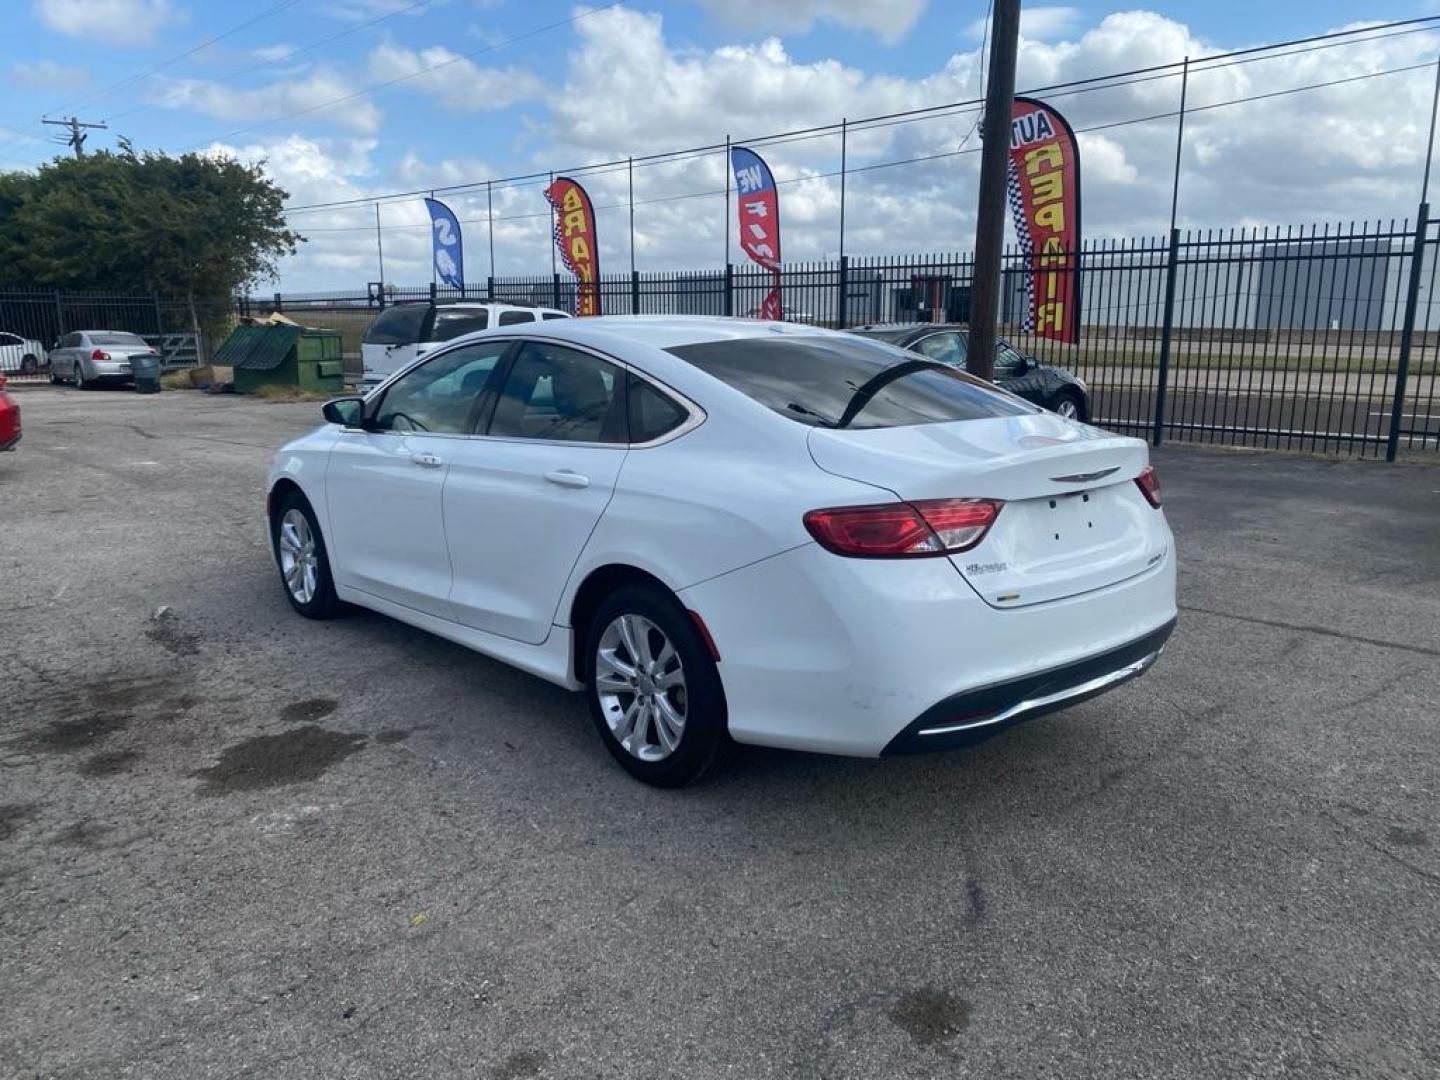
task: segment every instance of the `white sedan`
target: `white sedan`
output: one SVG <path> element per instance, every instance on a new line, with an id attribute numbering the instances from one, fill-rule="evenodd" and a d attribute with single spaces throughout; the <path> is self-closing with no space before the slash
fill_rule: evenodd
<path id="1" fill-rule="evenodd" d="M 1097 694 L 1141 673 L 1158 657 L 1176 621 L 1174 548 L 1145 444 L 1053 415 L 967 375 L 879 342 L 796 324 L 690 317 L 604 317 L 500 328 L 449 342 L 365 396 L 328 402 L 325 425 L 278 451 L 270 472 L 267 503 L 272 547 L 289 603 L 306 617 L 328 617 L 342 600 L 379 611 L 587 695 L 598 732 L 615 759 L 645 782 L 673 786 L 697 778 L 729 741 L 871 757 L 972 744 L 1024 720 Z"/>

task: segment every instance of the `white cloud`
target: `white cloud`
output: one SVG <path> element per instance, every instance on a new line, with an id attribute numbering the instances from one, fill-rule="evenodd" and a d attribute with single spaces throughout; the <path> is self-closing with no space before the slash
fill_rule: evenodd
<path id="1" fill-rule="evenodd" d="M 513 68 L 499 69 L 484 68 L 442 46 L 435 46 L 415 51 L 387 42 L 371 52 L 368 63 L 369 77 L 377 83 L 405 79 L 400 85 L 422 92 L 434 98 L 447 108 L 456 111 L 484 111 L 505 108 L 515 103 L 540 96 L 544 86 L 539 79 L 528 72 Z"/>
<path id="2" fill-rule="evenodd" d="M 306 120 L 321 120 L 358 133 L 371 134 L 381 128 L 382 112 L 367 97 L 349 97 L 358 91 L 348 80 L 329 70 L 321 70 L 304 79 L 275 82 L 262 87 L 240 88 L 208 80 L 184 79 L 157 80 L 155 103 L 170 108 L 184 108 L 223 120 L 259 122 L 286 115 L 304 112 Z"/>
<path id="3" fill-rule="evenodd" d="M 89 37 L 111 45 L 136 46 L 149 44 L 161 28 L 182 19 L 182 13 L 168 0 L 33 0 L 33 8 L 37 16 L 50 28 L 71 37 Z"/>
<path id="4" fill-rule="evenodd" d="M 783 0 L 701 0 L 706 9 L 714 16 L 746 29 L 781 32 L 800 32 L 809 30 L 818 22 L 831 22 L 854 29 L 872 32 L 891 44 L 907 35 L 926 7 L 927 0 Z"/>
<path id="5" fill-rule="evenodd" d="M 299 156 L 285 168 L 316 191 L 306 198 L 295 180 L 296 203 L 442 185 L 551 168 L 754 136 L 972 98 L 978 86 L 979 41 L 914 79 L 879 75 L 833 60 L 796 60 L 778 40 L 764 39 L 701 50 L 667 39 L 661 17 L 621 7 L 596 13 L 576 26 L 577 41 L 546 100 L 549 109 L 518 129 L 526 151 L 498 161 L 432 158 L 406 151 L 393 169 L 369 171 L 335 146 Z M 1433 69 L 1221 108 L 1204 107 L 1306 84 L 1432 61 L 1440 34 L 1411 35 L 1192 73 L 1179 210 L 1182 225 L 1295 224 L 1413 214 L 1423 159 Z M 968 251 L 973 241 L 978 153 L 953 154 L 975 120 L 969 111 L 850 133 L 846 249 L 854 255 Z M 1177 107 L 1179 78 L 1159 79 L 1049 98 L 1081 133 L 1086 233 L 1089 237 L 1161 235 L 1168 223 L 1175 143 L 1175 118 L 1127 123 Z M 725 259 L 724 154 L 710 153 L 635 170 L 637 264 L 643 269 L 716 267 Z M 1027 35 L 1021 43 L 1018 83 L 1021 89 L 1214 54 L 1222 45 L 1197 38 L 1181 23 L 1149 12 L 1124 12 L 1051 42 Z M 781 184 L 787 260 L 833 256 L 838 246 L 839 179 L 839 137 L 827 135 L 762 148 Z M 316 229 L 313 243 L 287 267 L 286 288 L 338 287 L 373 278 L 373 209 L 364 207 L 302 218 Z M 496 257 L 500 274 L 549 272 L 548 212 L 538 185 L 495 189 Z M 629 267 L 628 176 L 620 171 L 580 174 L 597 207 L 602 264 L 606 272 Z M 418 199 L 385 206 L 387 277 L 402 283 L 429 280 L 425 219 Z M 487 269 L 484 189 L 446 196 L 465 225 L 471 277 Z M 951 155 L 923 163 L 876 169 L 866 167 L 931 155 Z"/>
<path id="6" fill-rule="evenodd" d="M 259 60 L 269 63 L 285 59 L 297 52 L 297 46 L 286 43 L 278 43 L 272 45 L 257 47 L 251 50 L 252 55 Z"/>
<path id="7" fill-rule="evenodd" d="M 1039 40 L 1048 40 L 1068 33 L 1078 24 L 1081 14 L 1079 8 L 1068 6 L 1038 6 L 1034 7 L 1022 7 L 1020 29 L 1023 37 Z M 973 21 L 967 28 L 967 33 L 979 39 L 985 35 L 988 20 L 983 16 Z"/>
<path id="8" fill-rule="evenodd" d="M 67 66 L 52 60 L 45 59 L 31 62 L 21 61 L 12 66 L 9 79 L 13 84 L 32 89 L 46 91 L 59 91 L 83 88 L 89 81 L 89 71 L 82 67 Z"/>

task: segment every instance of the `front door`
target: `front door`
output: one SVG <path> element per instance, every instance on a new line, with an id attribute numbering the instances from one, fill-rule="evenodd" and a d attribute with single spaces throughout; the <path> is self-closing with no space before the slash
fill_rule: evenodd
<path id="1" fill-rule="evenodd" d="M 454 576 L 450 598 L 458 619 L 466 625 L 531 644 L 543 642 L 549 634 L 562 591 L 590 535 L 609 502 L 625 455 L 624 371 L 589 353 L 543 342 L 527 342 L 516 352 L 496 401 L 486 437 L 467 440 L 453 455 L 444 493 L 444 514 Z"/>
<path id="2" fill-rule="evenodd" d="M 332 450 L 326 480 L 332 566 L 337 583 L 447 620 L 455 617 L 448 599 L 452 575 L 443 519 L 442 496 L 451 463 L 470 438 L 488 382 L 509 343 L 489 342 L 442 352 L 395 381 L 378 400 L 368 403 L 366 429 L 346 429 Z"/>

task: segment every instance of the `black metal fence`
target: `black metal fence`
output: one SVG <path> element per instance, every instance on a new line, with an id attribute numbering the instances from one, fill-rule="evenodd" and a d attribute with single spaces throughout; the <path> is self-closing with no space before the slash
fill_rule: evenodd
<path id="1" fill-rule="evenodd" d="M 1022 351 L 1071 369 L 1089 384 L 1094 423 L 1152 439 L 1370 456 L 1440 451 L 1440 298 L 1435 294 L 1440 232 L 1421 207 L 1420 222 L 1367 222 L 1340 226 L 1177 231 L 1168 237 L 1094 241 L 1079 251 L 1081 331 L 1079 344 L 1057 344 L 1022 328 L 1028 263 L 1017 251 L 1006 256 L 1001 335 Z M 47 342 L 66 329 L 128 329 L 148 337 L 181 336 L 167 356 L 178 362 L 210 356 L 238 317 L 283 313 L 298 322 L 341 330 L 351 370 L 357 373 L 363 333 L 382 308 L 406 301 L 498 300 L 571 309 L 576 291 L 568 274 L 488 279 L 462 290 L 430 286 L 323 294 L 251 296 L 191 311 L 189 303 L 153 297 L 74 297 L 50 293 L 0 294 L 0 329 Z M 902 322 L 963 322 L 968 318 L 972 261 L 968 256 L 848 258 L 785 266 L 781 276 L 785 319 L 835 327 Z M 768 272 L 747 265 L 719 269 L 606 275 L 599 284 L 605 313 L 754 315 L 772 282 Z"/>

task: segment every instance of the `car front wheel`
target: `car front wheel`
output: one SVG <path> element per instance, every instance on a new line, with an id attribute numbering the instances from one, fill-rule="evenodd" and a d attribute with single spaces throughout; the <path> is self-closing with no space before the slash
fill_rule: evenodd
<path id="1" fill-rule="evenodd" d="M 600 605 L 587 631 L 586 646 L 588 693 L 593 720 L 607 748 L 620 765 L 641 781 L 660 787 L 678 787 L 698 779 L 718 757 L 728 741 L 724 694 L 715 661 L 689 613 L 669 594 L 653 586 L 633 585 L 619 589 Z"/>
<path id="2" fill-rule="evenodd" d="M 292 607 L 303 616 L 313 619 L 328 619 L 335 613 L 338 605 L 323 538 L 311 508 L 302 495 L 293 491 L 282 498 L 272 520 L 272 542 L 286 595 Z"/>

